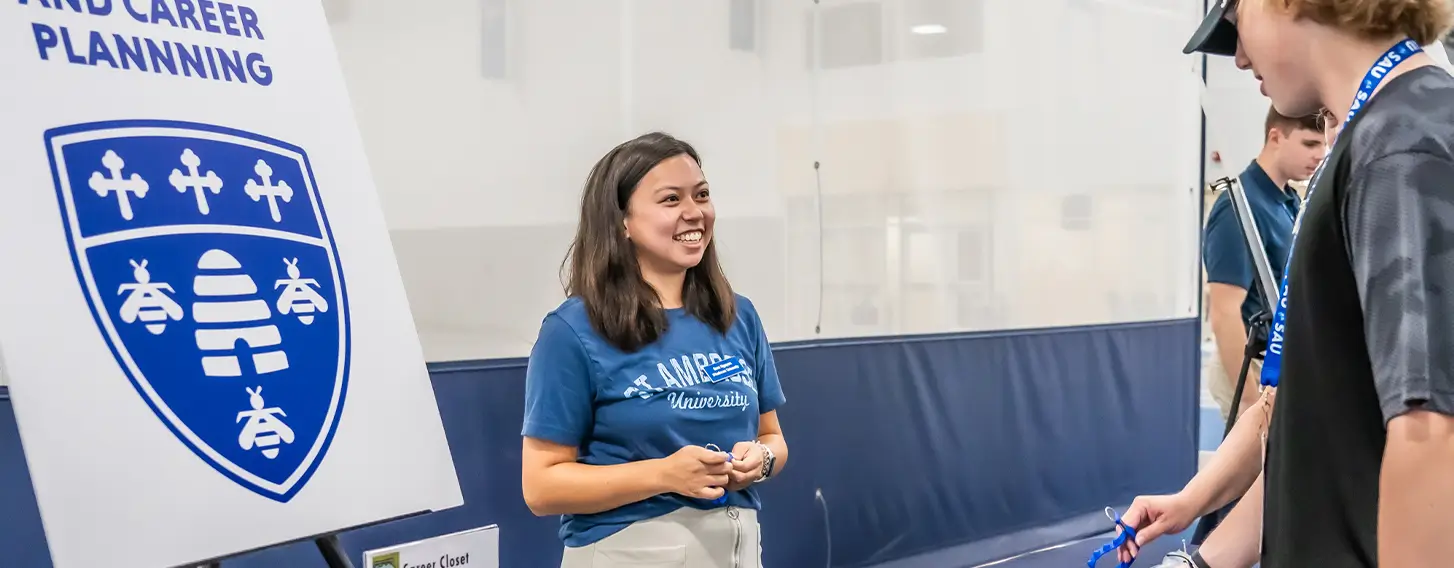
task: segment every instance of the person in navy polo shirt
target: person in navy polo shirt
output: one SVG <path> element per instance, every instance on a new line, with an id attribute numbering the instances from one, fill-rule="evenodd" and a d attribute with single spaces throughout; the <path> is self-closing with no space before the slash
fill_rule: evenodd
<path id="1" fill-rule="evenodd" d="M 1209 318 L 1219 355 L 1211 361 L 1210 389 L 1225 418 L 1229 411 L 1244 353 L 1249 325 L 1254 314 L 1268 307 L 1254 283 L 1256 275 L 1253 259 L 1227 192 L 1222 192 L 1211 207 L 1204 233 L 1204 259 L 1209 289 Z M 1264 246 L 1265 253 L 1275 277 L 1279 277 L 1289 256 L 1294 221 L 1299 211 L 1300 197 L 1288 182 L 1308 180 L 1326 153 L 1324 118 L 1320 115 L 1292 118 L 1269 109 L 1264 125 L 1264 147 L 1258 156 L 1239 176 Z M 1255 360 L 1249 370 L 1239 409 L 1250 409 L 1258 397 L 1257 381 L 1259 368 Z"/>
<path id="2" fill-rule="evenodd" d="M 656 132 L 620 144 L 597 163 L 586 181 L 577 233 L 569 253 L 568 299 L 545 317 L 528 363 L 523 431 L 522 488 L 525 502 L 538 515 L 561 515 L 562 568 L 671 566 L 759 568 L 760 564 L 759 495 L 754 486 L 781 472 L 789 454 L 775 411 L 785 402 L 762 321 L 750 300 L 734 293 L 718 262 L 714 240 L 715 211 L 698 153 L 687 143 Z"/>

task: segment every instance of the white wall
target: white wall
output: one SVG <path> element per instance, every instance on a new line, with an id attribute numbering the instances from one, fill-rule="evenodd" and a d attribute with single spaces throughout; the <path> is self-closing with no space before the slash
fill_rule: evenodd
<path id="1" fill-rule="evenodd" d="M 719 206 L 718 240 L 733 285 L 758 303 L 774 340 L 1066 325 L 1195 316 L 1197 287 L 1198 130 L 1196 61 L 1179 50 L 1200 16 L 1200 3 L 1183 0 L 881 0 L 877 24 L 838 11 L 848 0 L 756 0 L 756 50 L 731 50 L 728 0 L 435 0 L 426 7 L 384 0 L 337 1 L 333 7 L 335 35 L 427 354 L 433 361 L 526 355 L 542 316 L 562 299 L 557 272 L 574 227 L 581 184 L 594 161 L 614 144 L 646 131 L 663 128 L 698 145 Z M 816 19 L 820 61 L 839 61 L 883 42 L 877 64 L 815 70 L 809 46 Z M 506 78 L 485 78 L 488 45 L 505 46 Z M 925 22 L 944 24 L 950 33 L 929 37 L 906 31 Z M 504 28 L 487 24 L 485 8 L 504 5 Z M 814 160 L 822 163 L 822 224 L 819 219 Z M 507 29 L 504 42 L 482 30 Z"/>
<path id="2" fill-rule="evenodd" d="M 1230 57 L 1207 57 L 1207 89 L 1203 104 L 1207 117 L 1208 181 L 1239 173 L 1260 153 L 1264 140 L 1263 131 L 1265 119 L 1272 101 L 1260 94 L 1258 83 L 1251 72 L 1238 70 Z M 1211 152 L 1217 152 L 1222 160 L 1220 167 L 1210 161 Z"/>

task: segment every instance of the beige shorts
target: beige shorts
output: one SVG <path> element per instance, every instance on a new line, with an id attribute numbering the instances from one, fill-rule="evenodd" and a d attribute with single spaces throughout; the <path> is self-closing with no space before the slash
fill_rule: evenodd
<path id="1" fill-rule="evenodd" d="M 1205 362 L 1207 368 L 1208 388 L 1213 399 L 1219 408 L 1223 419 L 1227 419 L 1235 392 L 1237 374 L 1241 368 L 1225 369 L 1221 361 L 1220 352 L 1212 352 Z M 1261 371 L 1262 363 L 1261 359 L 1254 359 L 1250 363 L 1247 373 L 1253 383 L 1244 388 L 1255 389 Z M 1239 408 L 1239 413 L 1247 409 Z"/>
<path id="2" fill-rule="evenodd" d="M 639 521 L 598 542 L 582 547 L 566 547 L 560 568 L 761 568 L 761 545 L 757 511 L 738 507 L 728 507 L 705 511 L 685 507 L 660 517 Z"/>

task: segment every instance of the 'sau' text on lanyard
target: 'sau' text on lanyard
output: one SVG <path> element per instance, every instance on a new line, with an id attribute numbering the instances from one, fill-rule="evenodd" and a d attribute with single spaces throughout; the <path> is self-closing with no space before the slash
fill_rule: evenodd
<path id="1" fill-rule="evenodd" d="M 1394 68 L 1414 55 L 1423 51 L 1421 46 L 1410 38 L 1399 42 L 1378 59 L 1366 74 L 1340 130 L 1339 137 L 1353 119 L 1372 97 L 1374 92 Z M 1286 330 L 1286 317 L 1288 309 L 1289 274 L 1292 264 L 1290 250 L 1288 261 L 1285 266 L 1278 303 L 1274 311 L 1270 335 L 1259 382 L 1265 387 L 1277 387 L 1279 383 L 1282 355 Z M 1309 184 L 1309 193 L 1294 225 L 1293 234 L 1294 249 L 1302 218 L 1307 209 L 1306 204 L 1310 199 L 1327 165 L 1326 157 Z"/>

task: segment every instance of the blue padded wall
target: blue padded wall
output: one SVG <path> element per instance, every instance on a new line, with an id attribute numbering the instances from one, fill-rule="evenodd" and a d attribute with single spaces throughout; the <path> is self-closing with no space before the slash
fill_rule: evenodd
<path id="1" fill-rule="evenodd" d="M 49 567 L 50 563 L 35 498 L 21 448 L 12 407 L 7 394 L 0 390 L 0 558 L 6 559 L 4 563 L 19 566 Z"/>
<path id="2" fill-rule="evenodd" d="M 1093 516 L 1107 505 L 1124 505 L 1137 493 L 1175 490 L 1196 471 L 1199 322 L 1181 320 L 1094 327 L 789 344 L 774 349 L 789 403 L 779 412 L 792 452 L 784 476 L 764 486 L 764 563 L 777 567 L 824 567 L 831 527 L 832 567 L 867 567 L 953 547 L 965 566 L 1108 529 Z M 519 472 L 524 360 L 433 365 L 434 385 L 467 503 L 461 508 L 347 532 L 340 539 L 356 562 L 362 550 L 492 523 L 502 526 L 502 567 L 550 567 L 558 564 L 557 520 L 531 516 L 520 495 Z M 44 567 L 50 565 L 8 401 L 0 401 L 0 556 L 12 565 Z M 323 566 L 311 543 L 299 543 L 226 560 L 224 567 Z"/>

